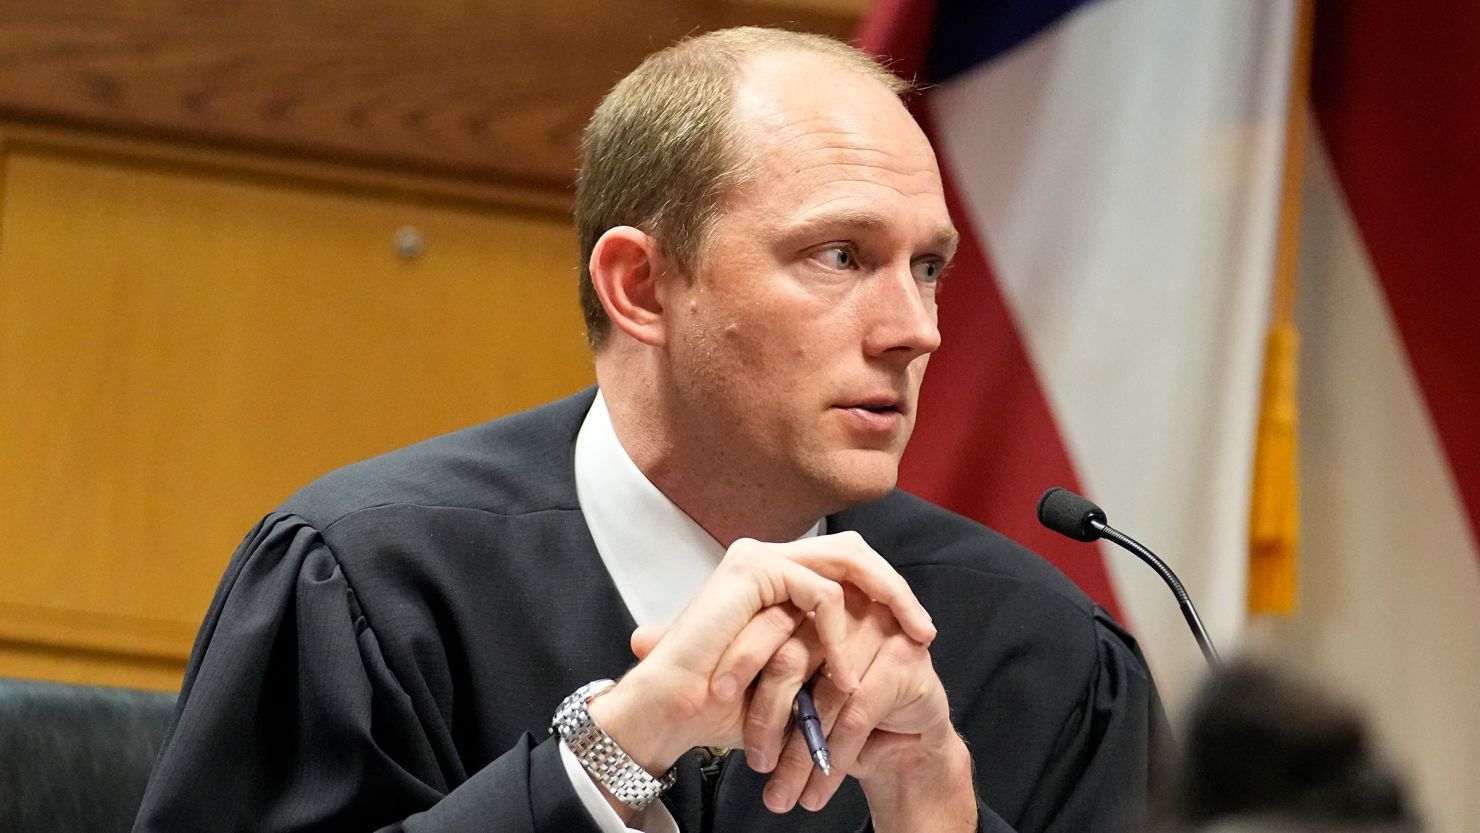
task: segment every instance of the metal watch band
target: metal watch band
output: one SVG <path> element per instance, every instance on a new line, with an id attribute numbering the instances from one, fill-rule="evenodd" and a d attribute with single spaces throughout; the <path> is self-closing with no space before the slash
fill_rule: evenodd
<path id="1" fill-rule="evenodd" d="M 614 686 L 614 681 L 605 679 L 591 682 L 577 689 L 560 704 L 552 719 L 550 731 L 563 739 L 589 774 L 622 803 L 636 810 L 642 810 L 676 782 L 676 765 L 659 779 L 654 777 L 634 761 L 591 718 L 588 707 L 590 701 Z"/>

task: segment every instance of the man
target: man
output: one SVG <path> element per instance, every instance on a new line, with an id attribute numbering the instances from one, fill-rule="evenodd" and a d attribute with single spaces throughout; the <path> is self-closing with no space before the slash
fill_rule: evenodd
<path id="1" fill-rule="evenodd" d="M 927 359 L 937 346 L 936 290 L 956 243 L 933 151 L 898 99 L 899 83 L 861 54 L 824 38 L 745 29 L 704 35 L 651 57 L 604 100 L 587 131 L 576 203 L 584 260 L 582 291 L 600 390 L 422 444 L 327 476 L 266 517 L 239 550 L 206 619 L 187 676 L 178 725 L 162 751 L 136 830 L 657 831 L 661 830 L 1104 831 L 1131 829 L 1144 801 L 1149 736 L 1162 716 L 1135 645 L 1052 568 L 981 527 L 892 490 Z M 812 678 L 834 765 L 822 772 L 789 722 L 792 699 Z M 744 747 L 727 756 L 693 747 Z"/>

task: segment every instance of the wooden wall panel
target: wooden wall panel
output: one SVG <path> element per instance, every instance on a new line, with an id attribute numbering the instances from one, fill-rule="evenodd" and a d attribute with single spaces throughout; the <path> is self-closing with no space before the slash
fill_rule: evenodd
<path id="1" fill-rule="evenodd" d="M 174 158 L 60 142 L 11 141 L 0 146 L 0 542 L 0 673 L 171 687 L 227 558 L 243 534 L 265 511 L 322 471 L 409 442 L 535 404 L 590 383 L 591 371 L 575 298 L 575 243 L 564 216 L 513 212 L 468 200 L 349 184 L 329 168 L 320 176 L 287 177 L 239 166 L 213 171 Z M 398 230 L 419 232 L 425 249 L 410 258 L 396 247 Z"/>
<path id="2" fill-rule="evenodd" d="M 438 173 L 564 195 L 576 166 L 578 137 L 598 99 L 649 52 L 689 34 L 729 25 L 764 24 L 850 37 L 868 0 L 560 0 L 556 2 L 462 2 L 458 0 L 193 0 L 5 0 L 0 3 L 0 117 L 40 124 L 89 127 L 117 135 L 125 134 Z"/>
<path id="3" fill-rule="evenodd" d="M 93 651 L 46 643 L 17 642 L 0 640 L 0 675 L 17 678 L 55 681 L 176 692 L 181 683 L 185 662 L 177 657 L 152 657 L 106 651 Z"/>

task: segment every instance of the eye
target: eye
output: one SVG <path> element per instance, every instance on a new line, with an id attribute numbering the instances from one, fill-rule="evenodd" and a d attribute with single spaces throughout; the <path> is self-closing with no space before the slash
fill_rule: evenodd
<path id="1" fill-rule="evenodd" d="M 842 245 L 834 245 L 821 249 L 813 257 L 829 269 L 842 270 L 848 270 L 857 268 L 857 258 L 851 247 Z"/>
<path id="2" fill-rule="evenodd" d="M 912 271 L 916 280 L 927 284 L 934 284 L 938 282 L 945 268 L 945 264 L 941 260 L 921 260 L 912 265 Z"/>

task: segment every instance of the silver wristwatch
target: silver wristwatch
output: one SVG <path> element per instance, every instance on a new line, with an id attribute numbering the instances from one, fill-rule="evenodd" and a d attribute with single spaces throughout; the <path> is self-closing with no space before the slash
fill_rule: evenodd
<path id="1" fill-rule="evenodd" d="M 674 785 L 677 775 L 676 766 L 671 768 L 660 779 L 654 777 L 638 764 L 590 717 L 588 702 L 616 685 L 613 680 L 605 679 L 589 683 L 579 688 L 562 702 L 553 716 L 550 731 L 563 739 L 589 774 L 622 803 L 636 810 L 642 810 L 660 795 Z"/>

